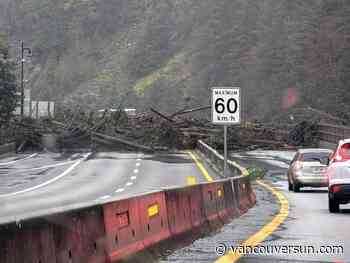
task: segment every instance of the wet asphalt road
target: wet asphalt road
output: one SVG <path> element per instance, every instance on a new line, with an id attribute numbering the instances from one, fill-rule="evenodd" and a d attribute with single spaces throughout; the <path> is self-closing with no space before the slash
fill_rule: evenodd
<path id="1" fill-rule="evenodd" d="M 265 168 L 268 172 L 266 178 L 274 186 L 279 190 L 288 198 L 290 207 L 289 217 L 283 224 L 274 234 L 272 239 L 263 243 L 263 245 L 292 246 L 300 245 L 311 246 L 318 250 L 323 246 L 341 246 L 344 253 L 335 253 L 325 254 L 321 253 L 311 254 L 290 254 L 262 256 L 246 256 L 238 262 L 350 262 L 350 231 L 348 231 L 350 216 L 350 205 L 343 206 L 341 214 L 330 214 L 328 211 L 328 201 L 327 188 L 303 188 L 300 193 L 289 192 L 286 173 L 290 160 L 293 158 L 294 152 L 262 151 L 256 151 L 241 155 L 245 161 L 245 165 L 257 166 Z"/>
<path id="2" fill-rule="evenodd" d="M 126 153 L 99 153 L 86 158 L 82 155 L 66 156 L 50 156 L 44 154 L 9 164 L 13 159 L 0 160 L 1 177 L 7 179 L 0 182 L 0 196 L 23 190 L 52 179 L 63 173 L 78 161 L 81 161 L 73 170 L 63 177 L 46 186 L 24 193 L 8 197 L 0 197 L 0 222 L 56 211 L 90 203 L 99 203 L 115 198 L 121 198 L 139 193 L 156 190 L 162 187 L 186 184 L 187 176 L 195 176 L 199 182 L 205 180 L 187 154 L 150 155 Z M 322 245 L 332 245 L 343 246 L 344 254 L 318 255 L 295 254 L 249 255 L 242 257 L 238 262 L 350 262 L 350 231 L 348 231 L 350 212 L 350 206 L 343 206 L 341 214 L 329 214 L 327 203 L 327 189 L 318 189 L 306 188 L 300 193 L 287 192 L 286 170 L 289 161 L 293 156 L 294 152 L 280 152 L 256 151 L 231 156 L 246 166 L 257 166 L 265 168 L 268 172 L 265 179 L 282 192 L 288 198 L 290 205 L 290 211 L 288 219 L 281 225 L 277 231 L 260 245 L 266 246 L 290 246 L 301 245 L 314 246 L 317 251 Z M 175 251 L 166 251 L 161 258 L 154 258 L 146 262 L 214 262 L 218 257 L 215 251 L 216 245 L 236 246 L 258 231 L 274 217 L 279 212 L 279 204 L 273 194 L 259 186 L 255 186 L 258 204 L 246 214 L 208 236 L 195 241 L 189 245 Z M 32 171 L 30 176 L 39 178 L 28 180 L 22 179 L 29 175 L 22 171 L 15 171 L 22 168 L 29 169 L 39 168 L 37 173 Z M 41 172 L 41 168 L 52 165 L 56 165 L 45 172 Z M 38 180 L 33 183 L 26 181 Z M 23 182 L 18 185 L 14 182 Z M 9 190 L 9 185 L 14 188 Z"/>
<path id="3" fill-rule="evenodd" d="M 0 160 L 0 224 L 48 214 L 76 208 L 84 207 L 109 201 L 128 197 L 137 194 L 159 190 L 163 187 L 183 186 L 187 184 L 187 176 L 195 176 L 197 182 L 204 182 L 205 179 L 189 155 L 185 153 L 169 154 L 149 154 L 106 152 L 105 153 L 64 155 L 48 153 L 42 153 L 34 155 L 24 155 L 5 158 Z M 210 173 L 215 178 L 216 174 Z"/>
<path id="4" fill-rule="evenodd" d="M 344 206 L 341 214 L 329 214 L 328 209 L 327 188 L 318 189 L 306 188 L 299 193 L 288 192 L 286 172 L 290 161 L 294 157 L 294 152 L 264 151 L 256 151 L 247 153 L 235 154 L 231 157 L 239 161 L 245 167 L 263 167 L 268 171 L 265 179 L 288 198 L 290 207 L 289 216 L 281 226 L 260 245 L 262 250 L 276 246 L 278 250 L 282 247 L 311 246 L 317 251 L 321 246 L 342 246 L 344 253 L 336 253 L 328 255 L 322 254 L 305 254 L 297 253 L 293 254 L 273 253 L 269 255 L 247 255 L 238 260 L 238 262 L 250 263 L 285 262 L 350 262 L 350 233 L 348 229 L 350 216 L 350 206 Z M 184 263 L 189 262 L 215 262 L 219 257 L 214 250 L 219 244 L 223 244 L 227 247 L 238 245 L 260 230 L 263 226 L 270 222 L 279 211 L 280 205 L 273 194 L 261 186 L 255 185 L 255 191 L 257 195 L 257 205 L 240 218 L 235 220 L 210 236 L 194 241 L 193 243 L 173 252 L 159 261 L 163 263 L 168 262 Z"/>

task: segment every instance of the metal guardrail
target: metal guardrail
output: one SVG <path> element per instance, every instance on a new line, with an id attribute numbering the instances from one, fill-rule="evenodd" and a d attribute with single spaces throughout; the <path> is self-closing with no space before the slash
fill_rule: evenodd
<path id="1" fill-rule="evenodd" d="M 319 125 L 319 136 L 321 141 L 325 141 L 331 143 L 337 144 L 339 140 L 350 138 L 350 127 L 346 126 L 321 123 Z"/>
<path id="2" fill-rule="evenodd" d="M 223 171 L 224 167 L 224 157 L 216 150 L 211 147 L 203 142 L 203 141 L 199 140 L 197 146 L 198 150 L 202 152 L 206 157 L 210 159 L 210 160 L 216 167 L 222 171 Z M 228 161 L 228 166 L 234 177 L 239 176 L 246 176 L 248 175 L 248 171 L 237 163 L 233 161 L 229 160 Z"/>

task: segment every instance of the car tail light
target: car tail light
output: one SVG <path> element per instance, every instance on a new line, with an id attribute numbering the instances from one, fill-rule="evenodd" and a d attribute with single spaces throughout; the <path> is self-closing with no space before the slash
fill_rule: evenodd
<path id="1" fill-rule="evenodd" d="M 345 143 L 347 144 L 344 144 L 339 148 L 335 154 L 335 156 L 333 160 L 333 162 L 342 162 L 350 160 L 350 145 L 349 143 Z"/>
<path id="2" fill-rule="evenodd" d="M 331 192 L 333 193 L 337 193 L 341 191 L 341 186 L 339 185 L 335 185 L 331 187 Z"/>
<path id="3" fill-rule="evenodd" d="M 344 159 L 342 155 L 338 154 L 337 154 L 334 159 L 334 162 L 339 162 L 346 161 L 346 160 L 345 157 Z"/>

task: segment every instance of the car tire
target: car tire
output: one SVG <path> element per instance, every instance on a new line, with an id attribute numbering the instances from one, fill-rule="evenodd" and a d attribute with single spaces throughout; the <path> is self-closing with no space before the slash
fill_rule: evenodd
<path id="1" fill-rule="evenodd" d="M 289 191 L 293 191 L 293 186 L 288 179 L 288 189 Z"/>
<path id="2" fill-rule="evenodd" d="M 339 213 L 340 210 L 339 205 L 340 205 L 338 200 L 334 198 L 329 197 L 328 200 L 329 198 L 329 212 L 332 213 Z"/>
<path id="3" fill-rule="evenodd" d="M 293 182 L 293 191 L 297 193 L 298 192 L 300 192 L 300 187 L 302 187 L 298 184 L 299 183 Z"/>

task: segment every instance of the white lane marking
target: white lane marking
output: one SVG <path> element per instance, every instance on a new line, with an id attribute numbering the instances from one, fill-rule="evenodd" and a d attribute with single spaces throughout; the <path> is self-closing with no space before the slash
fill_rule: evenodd
<path id="1" fill-rule="evenodd" d="M 20 191 L 2 195 L 0 195 L 0 199 L 1 198 L 9 197 L 28 192 L 41 188 L 50 184 L 62 178 L 68 174 L 75 169 L 78 165 L 89 157 L 92 153 L 89 153 L 84 155 L 84 158 L 77 161 L 75 163 L 62 173 L 56 177 L 53 178 L 43 183 L 33 187 L 25 189 Z"/>
<path id="2" fill-rule="evenodd" d="M 62 166 L 76 162 L 77 161 L 66 161 L 68 162 L 64 162 L 56 164 L 44 166 L 32 168 L 14 168 L 17 170 L 22 170 L 29 171 L 40 170 L 50 168 L 61 166 Z"/>
<path id="3" fill-rule="evenodd" d="M 128 182 L 127 184 L 126 182 L 126 186 L 132 186 L 134 184 L 132 182 Z"/>
<path id="4" fill-rule="evenodd" d="M 140 163 L 136 163 L 136 167 L 139 167 L 141 164 Z"/>
<path id="5" fill-rule="evenodd" d="M 116 193 L 120 193 L 124 191 L 126 189 L 123 188 L 119 188 L 121 189 L 118 189 L 114 192 Z"/>
<path id="6" fill-rule="evenodd" d="M 138 178 L 135 176 L 131 176 L 130 179 L 132 180 L 136 180 Z"/>
<path id="7" fill-rule="evenodd" d="M 20 159 L 4 163 L 0 163 L 0 166 L 8 165 L 19 162 L 19 161 L 23 161 L 34 157 L 38 155 L 38 153 L 35 153 L 22 159 Z"/>
<path id="8" fill-rule="evenodd" d="M 139 158 L 135 161 L 140 162 L 143 160 Z"/>
<path id="9" fill-rule="evenodd" d="M 139 171 L 140 170 L 136 169 L 133 171 L 135 174 L 139 173 Z"/>
<path id="10" fill-rule="evenodd" d="M 142 154 L 138 154 L 137 157 L 140 158 L 142 157 Z"/>
<path id="11" fill-rule="evenodd" d="M 111 197 L 110 195 L 104 195 L 106 196 L 102 196 L 97 199 L 107 199 Z"/>

